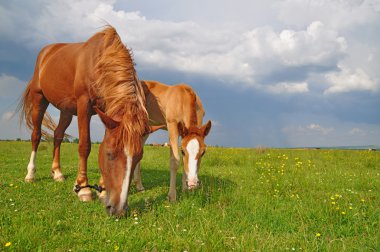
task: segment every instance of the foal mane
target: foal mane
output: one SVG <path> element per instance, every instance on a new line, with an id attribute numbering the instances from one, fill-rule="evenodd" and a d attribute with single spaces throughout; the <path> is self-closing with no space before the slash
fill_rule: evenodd
<path id="1" fill-rule="evenodd" d="M 117 129 L 118 139 L 117 144 L 119 149 L 127 146 L 127 152 L 131 155 L 138 153 L 142 147 L 142 135 L 148 130 L 148 114 L 145 107 L 145 95 L 134 68 L 134 64 L 133 59 L 129 50 L 122 42 L 116 31 L 112 26 L 108 26 L 101 32 L 102 36 L 102 44 L 95 68 L 96 78 L 92 85 L 97 95 L 102 101 L 105 109 L 105 113 L 112 118 L 122 122 Z"/>

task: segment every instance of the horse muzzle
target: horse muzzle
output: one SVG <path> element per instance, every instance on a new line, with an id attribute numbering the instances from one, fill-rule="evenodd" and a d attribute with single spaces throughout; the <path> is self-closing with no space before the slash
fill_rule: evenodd
<path id="1" fill-rule="evenodd" d="M 198 187 L 199 183 L 198 184 L 198 179 L 196 178 L 192 179 L 190 179 L 187 181 L 187 185 L 189 190 L 192 190 Z"/>

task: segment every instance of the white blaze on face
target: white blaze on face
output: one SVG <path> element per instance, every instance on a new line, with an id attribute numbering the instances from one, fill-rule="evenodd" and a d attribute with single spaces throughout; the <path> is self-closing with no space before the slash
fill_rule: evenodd
<path id="1" fill-rule="evenodd" d="M 190 186 L 194 186 L 196 185 L 198 181 L 197 174 L 197 165 L 198 161 L 196 158 L 198 154 L 200 147 L 199 143 L 197 139 L 193 139 L 189 141 L 186 148 L 189 156 L 188 159 L 188 185 Z"/>
<path id="2" fill-rule="evenodd" d="M 119 208 L 125 207 L 124 206 L 125 204 L 128 199 L 128 192 L 130 181 L 131 172 L 132 168 L 132 156 L 130 156 L 126 150 L 124 150 L 126 157 L 126 165 L 125 176 L 123 180 L 121 193 L 120 196 L 120 201 Z M 120 210 L 122 210 L 121 208 Z"/>

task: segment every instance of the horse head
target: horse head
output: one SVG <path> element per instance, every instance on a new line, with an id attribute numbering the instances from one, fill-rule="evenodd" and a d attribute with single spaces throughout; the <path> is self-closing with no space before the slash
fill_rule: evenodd
<path id="1" fill-rule="evenodd" d="M 143 145 L 137 152 L 133 153 L 129 152 L 128 146 L 120 146 L 118 143 L 123 136 L 121 133 L 120 127 L 122 127 L 121 122 L 118 118 L 111 118 L 98 108 L 94 106 L 94 109 L 99 116 L 106 128 L 104 137 L 99 149 L 98 161 L 103 180 L 106 190 L 106 197 L 104 201 L 108 215 L 115 215 L 119 216 L 123 215 L 128 207 L 128 194 L 134 169 L 137 163 L 142 159 L 143 153 Z M 142 135 L 139 136 L 142 144 L 143 143 L 143 137 L 165 126 L 156 126 L 154 127 L 149 127 L 149 130 Z"/>
<path id="2" fill-rule="evenodd" d="M 184 170 L 186 175 L 186 181 L 188 189 L 195 189 L 198 185 L 198 171 L 200 167 L 201 159 L 206 151 L 206 145 L 204 142 L 205 137 L 207 136 L 210 131 L 211 127 L 211 121 L 209 121 L 201 127 L 194 126 L 186 127 L 182 122 L 178 123 L 178 132 L 182 138 L 181 143 L 181 150 L 183 157 L 184 166 Z"/>

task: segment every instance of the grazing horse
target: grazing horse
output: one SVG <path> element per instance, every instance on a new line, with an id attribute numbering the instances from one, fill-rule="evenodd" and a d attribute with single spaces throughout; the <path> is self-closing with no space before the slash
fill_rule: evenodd
<path id="1" fill-rule="evenodd" d="M 81 201 L 88 201 L 92 199 L 92 193 L 89 187 L 87 175 L 87 160 L 91 149 L 90 132 L 90 118 L 97 112 L 106 126 L 106 131 L 99 155 L 100 167 L 104 183 L 107 189 L 107 211 L 111 214 L 121 214 L 126 207 L 131 174 L 135 166 L 142 158 L 143 148 L 143 136 L 150 132 L 148 124 L 148 114 L 145 108 L 145 95 L 134 68 L 134 63 L 129 51 L 123 44 L 114 27 L 108 26 L 102 31 L 95 34 L 85 42 L 79 43 L 65 43 L 51 44 L 42 49 L 37 58 L 34 74 L 26 89 L 18 108 L 22 110 L 21 118 L 24 118 L 28 127 L 33 130 L 31 137 L 32 143 L 32 151 L 27 169 L 26 181 L 33 181 L 36 169 L 35 159 L 41 135 L 47 133 L 41 129 L 41 124 L 50 129 L 54 129 L 52 120 L 45 112 L 50 102 L 60 111 L 60 118 L 58 126 L 54 132 L 54 145 L 52 171 L 52 175 L 55 180 L 64 180 L 61 172 L 59 159 L 60 145 L 65 132 L 71 121 L 73 115 L 77 115 L 79 132 L 79 168 L 75 183 L 75 189 Z"/>
<path id="2" fill-rule="evenodd" d="M 171 86 L 155 81 L 141 81 L 145 93 L 146 101 L 146 108 L 148 112 L 151 125 L 165 125 L 168 131 L 170 144 L 170 186 L 168 196 L 170 201 L 176 201 L 176 176 L 180 161 L 178 140 L 181 135 L 181 151 L 183 156 L 184 170 L 182 178 L 182 189 L 194 189 L 198 184 L 198 171 L 202 157 L 205 153 L 206 147 L 204 139 L 208 134 L 211 128 L 211 120 L 202 126 L 203 117 L 205 113 L 200 99 L 189 85 L 182 84 Z M 144 190 L 141 180 L 141 170 L 139 162 L 134 173 L 134 178 L 137 190 Z"/>

